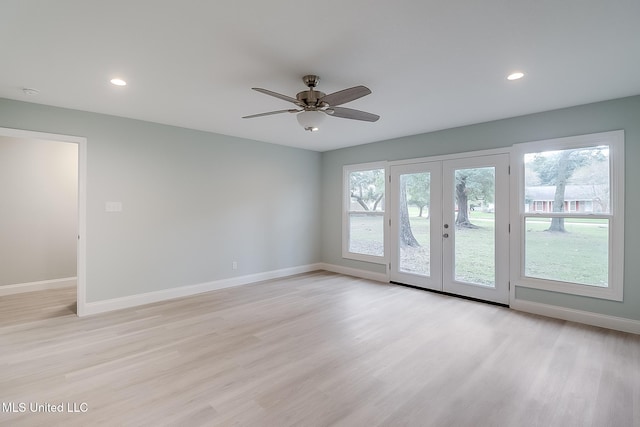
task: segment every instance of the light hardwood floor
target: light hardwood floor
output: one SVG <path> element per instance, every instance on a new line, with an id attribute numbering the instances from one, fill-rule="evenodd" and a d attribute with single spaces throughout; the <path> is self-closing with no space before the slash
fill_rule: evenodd
<path id="1" fill-rule="evenodd" d="M 74 291 L 54 290 L 0 298 L 0 401 L 27 406 L 25 413 L 0 412 L 0 426 L 57 425 L 310 426 L 640 426 L 640 336 L 519 313 L 506 308 L 323 272 L 318 272 L 79 319 L 73 313 Z M 30 402 L 57 404 L 88 410 L 83 413 L 30 413 Z"/>

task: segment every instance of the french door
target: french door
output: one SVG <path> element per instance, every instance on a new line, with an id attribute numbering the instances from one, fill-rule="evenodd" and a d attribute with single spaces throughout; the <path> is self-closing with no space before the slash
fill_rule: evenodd
<path id="1" fill-rule="evenodd" d="M 391 166 L 391 208 L 390 212 L 391 260 L 390 277 L 392 281 L 435 290 L 506 304 L 509 300 L 508 277 L 509 255 L 509 203 L 508 154 L 497 154 Z"/>

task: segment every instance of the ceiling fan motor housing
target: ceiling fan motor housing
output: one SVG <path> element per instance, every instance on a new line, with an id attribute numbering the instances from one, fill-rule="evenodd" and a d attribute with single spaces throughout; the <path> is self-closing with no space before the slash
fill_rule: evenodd
<path id="1" fill-rule="evenodd" d="M 307 111 L 313 111 L 320 108 L 328 106 L 327 102 L 317 102 L 327 94 L 319 91 L 315 91 L 314 89 L 319 82 L 320 78 L 316 75 L 306 75 L 302 78 L 304 83 L 310 90 L 299 92 L 296 96 L 297 100 L 302 104 L 301 106 Z"/>
<path id="2" fill-rule="evenodd" d="M 297 100 L 304 104 L 305 109 L 309 108 L 314 109 L 321 107 L 329 105 L 323 102 L 319 103 L 318 100 L 325 96 L 326 94 L 320 91 L 316 91 L 311 88 L 307 91 L 299 92 L 296 96 Z"/>

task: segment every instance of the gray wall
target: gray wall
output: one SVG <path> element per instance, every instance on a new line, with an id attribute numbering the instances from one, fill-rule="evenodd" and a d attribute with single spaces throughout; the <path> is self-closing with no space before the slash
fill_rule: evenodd
<path id="1" fill-rule="evenodd" d="M 0 136 L 0 286 L 65 278 L 76 277 L 78 145 L 71 143 L 4 137 Z"/>
<path id="2" fill-rule="evenodd" d="M 625 133 L 626 177 L 625 214 L 625 239 L 624 302 L 616 302 L 523 288 L 518 288 L 516 297 L 520 299 L 627 318 L 640 320 L 640 262 L 640 222 L 634 220 L 636 212 L 640 212 L 640 168 L 636 166 L 640 161 L 640 96 L 626 98 L 530 115 L 363 145 L 323 153 L 322 164 L 322 227 L 322 257 L 324 262 L 376 272 L 385 272 L 384 266 L 341 259 L 341 212 L 342 166 L 348 164 L 386 160 L 397 160 L 465 152 L 511 146 L 515 143 L 623 129 Z"/>
<path id="3" fill-rule="evenodd" d="M 87 137 L 87 301 L 91 302 L 320 262 L 319 205 L 321 155 L 315 152 L 123 118 L 0 99 L 0 127 L 4 127 Z M 106 201 L 122 202 L 123 210 L 119 213 L 104 212 Z M 238 261 L 238 270 L 231 270 L 233 260 Z"/>

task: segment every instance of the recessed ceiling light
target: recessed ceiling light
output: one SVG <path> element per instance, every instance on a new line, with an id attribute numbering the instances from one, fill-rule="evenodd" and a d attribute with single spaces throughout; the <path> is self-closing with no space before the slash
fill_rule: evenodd
<path id="1" fill-rule="evenodd" d="M 123 80 L 118 78 L 114 78 L 109 81 L 114 85 L 119 86 L 125 86 L 127 85 L 126 81 Z"/>
<path id="2" fill-rule="evenodd" d="M 520 72 L 516 72 L 509 74 L 507 77 L 508 80 L 517 80 L 522 78 L 523 76 L 524 78 L 524 73 Z"/>

